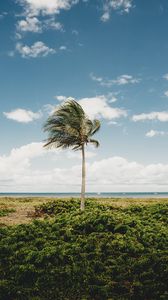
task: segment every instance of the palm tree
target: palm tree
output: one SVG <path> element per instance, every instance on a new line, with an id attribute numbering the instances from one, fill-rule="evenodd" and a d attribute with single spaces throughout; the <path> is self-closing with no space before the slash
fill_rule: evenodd
<path id="1" fill-rule="evenodd" d="M 81 150 L 82 154 L 82 175 L 81 198 L 81 203 L 80 207 L 82 211 L 85 209 L 85 180 L 86 176 L 85 165 L 85 147 L 88 143 L 92 143 L 97 147 L 99 146 L 99 142 L 91 137 L 100 129 L 100 122 L 97 120 L 90 120 L 86 115 L 83 109 L 79 103 L 72 99 L 67 99 L 67 101 L 57 109 L 54 112 L 47 120 L 44 126 L 44 131 L 48 132 L 48 137 L 46 143 L 43 147 L 69 148 L 72 148 L 72 150 Z"/>

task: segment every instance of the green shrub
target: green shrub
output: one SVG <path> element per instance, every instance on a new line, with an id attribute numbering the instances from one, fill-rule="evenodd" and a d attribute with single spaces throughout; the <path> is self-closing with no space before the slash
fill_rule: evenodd
<path id="1" fill-rule="evenodd" d="M 35 216 L 41 216 L 46 215 L 51 216 L 64 213 L 67 212 L 72 212 L 77 211 L 79 212 L 80 203 L 80 199 L 76 199 L 72 198 L 68 200 L 62 199 L 51 201 L 35 207 Z M 89 210 L 91 207 L 95 207 L 94 200 L 87 199 L 86 206 L 86 211 L 89 207 Z"/>
<path id="2" fill-rule="evenodd" d="M 104 300 L 111 299 L 151 300 L 168 299 L 167 287 L 168 265 L 168 229 L 167 225 L 168 205 L 154 205 L 142 207 L 132 207 L 125 209 L 114 209 L 95 204 L 93 200 L 88 200 L 86 210 L 83 214 L 79 210 L 79 200 L 72 199 L 68 202 L 63 200 L 43 205 L 35 210 L 40 213 L 55 216 L 54 218 L 43 221 L 36 220 L 30 224 L 0 229 L 1 239 L 0 252 L 1 270 L 1 300 L 8 300 L 58 300 Z"/>

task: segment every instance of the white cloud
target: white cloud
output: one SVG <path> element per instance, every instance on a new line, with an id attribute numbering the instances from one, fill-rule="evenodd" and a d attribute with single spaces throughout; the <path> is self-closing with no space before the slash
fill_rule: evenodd
<path id="1" fill-rule="evenodd" d="M 55 96 L 54 98 L 59 101 L 62 102 L 62 101 L 66 101 L 67 97 L 62 95 L 57 95 L 59 96 Z"/>
<path id="2" fill-rule="evenodd" d="M 32 57 L 33 58 L 40 57 L 44 57 L 50 54 L 52 54 L 56 53 L 56 50 L 52 48 L 50 48 L 42 42 L 40 41 L 36 41 L 32 46 L 24 45 L 20 43 L 17 43 L 16 48 L 16 49 L 21 55 L 24 58 Z"/>
<path id="3" fill-rule="evenodd" d="M 164 92 L 164 94 L 167 98 L 168 97 L 168 90 Z"/>
<path id="4" fill-rule="evenodd" d="M 161 112 L 156 112 L 144 113 L 136 115 L 135 114 L 132 118 L 132 120 L 135 122 L 139 121 L 152 120 L 157 120 L 163 122 L 167 122 L 168 120 L 168 113 L 167 111 L 163 111 Z"/>
<path id="5" fill-rule="evenodd" d="M 67 49 L 67 47 L 65 46 L 60 46 L 59 50 L 60 49 L 62 51 L 68 50 Z"/>
<path id="6" fill-rule="evenodd" d="M 59 31 L 63 31 L 63 25 L 59 22 L 56 21 L 54 17 L 52 17 L 48 19 L 43 22 L 43 28 L 46 29 L 50 29 Z"/>
<path id="7" fill-rule="evenodd" d="M 26 31 L 33 32 L 41 32 L 42 30 L 42 25 L 40 21 L 35 17 L 28 17 L 24 20 L 20 20 L 17 25 L 17 30 L 23 32 L 28 32 Z"/>
<path id="8" fill-rule="evenodd" d="M 168 183 L 168 179 L 166 177 L 168 174 L 168 165 L 158 164 L 152 164 L 146 165 L 140 164 L 134 161 L 131 162 L 124 158 L 120 157 L 109 157 L 111 158 L 104 159 L 100 161 L 95 162 L 91 165 L 89 169 L 89 174 L 90 172 L 89 178 L 93 178 L 95 175 L 94 181 L 97 181 L 97 185 L 108 185 L 112 187 L 114 185 L 132 186 L 141 185 L 152 185 L 154 184 L 159 185 L 163 185 Z"/>
<path id="9" fill-rule="evenodd" d="M 119 99 L 114 95 L 112 93 L 111 98 L 109 101 L 109 103 L 113 103 L 117 101 Z"/>
<path id="10" fill-rule="evenodd" d="M 98 81 L 96 82 L 102 83 L 103 82 L 103 78 L 101 77 L 96 76 L 92 73 L 91 72 L 90 76 L 93 81 Z"/>
<path id="11" fill-rule="evenodd" d="M 86 113 L 89 117 L 93 119 L 96 118 L 103 118 L 108 120 L 117 119 L 121 117 L 126 117 L 127 115 L 127 114 L 126 110 L 119 108 L 115 108 L 110 106 L 108 102 L 109 102 L 110 98 L 109 100 L 108 96 L 100 95 L 99 96 L 87 98 L 83 98 L 79 100 L 78 99 L 79 104 L 83 107 Z"/>
<path id="12" fill-rule="evenodd" d="M 129 13 L 130 11 L 133 7 L 133 0 L 108 0 L 104 1 L 103 11 L 103 15 L 101 16 L 101 20 L 104 22 L 108 21 L 110 18 L 111 11 L 117 11 L 121 13 Z"/>
<path id="13" fill-rule="evenodd" d="M 71 7 L 79 2 L 79 0 L 37 0 L 18 0 L 23 7 L 25 11 L 26 15 L 33 16 L 37 16 L 41 14 L 44 15 L 48 15 L 59 14 L 61 10 L 69 10 Z"/>
<path id="14" fill-rule="evenodd" d="M 93 81 L 97 81 L 101 86 L 111 87 L 113 85 L 123 85 L 139 83 L 141 79 L 135 78 L 131 75 L 125 74 L 119 76 L 115 79 L 108 79 L 100 77 L 95 76 L 92 72 L 90 75 L 90 76 Z"/>
<path id="15" fill-rule="evenodd" d="M 168 80 L 168 73 L 167 73 L 163 75 L 163 78 L 166 80 Z"/>
<path id="16" fill-rule="evenodd" d="M 146 136 L 151 138 L 157 136 L 167 136 L 168 134 L 168 132 L 164 131 L 151 130 L 147 132 L 146 135 Z"/>
<path id="17" fill-rule="evenodd" d="M 110 4 L 112 8 L 116 10 L 118 10 L 118 9 L 123 11 L 125 12 L 129 12 L 132 7 L 132 0 L 112 0 L 110 1 L 109 2 L 109 6 Z"/>
<path id="18" fill-rule="evenodd" d="M 30 167 L 30 160 L 34 158 L 39 157 L 43 154 L 43 149 L 42 147 L 43 143 L 32 143 L 19 147 L 21 148 L 13 148 L 11 151 L 9 155 L 6 155 L 0 156 L 0 173 L 2 177 L 1 177 L 3 180 L 3 175 L 8 177 L 9 176 L 14 175 L 16 171 L 16 175 L 23 172 L 28 167 Z"/>
<path id="19" fill-rule="evenodd" d="M 120 126 L 120 124 L 118 122 L 114 121 L 109 121 L 108 123 L 109 125 Z"/>
<path id="20" fill-rule="evenodd" d="M 19 20 L 16 26 L 18 32 L 16 32 L 16 39 L 21 39 L 22 37 L 21 33 L 29 32 L 40 33 L 44 30 L 53 29 L 51 30 L 63 31 L 63 25 L 55 20 L 55 17 L 51 17 L 46 19 L 41 19 L 41 21 L 36 17 L 30 16 L 32 17 L 26 16 L 25 19 Z"/>
<path id="21" fill-rule="evenodd" d="M 120 76 L 115 80 L 114 81 L 115 84 L 122 85 L 137 83 L 141 80 L 138 79 L 133 77 L 134 76 L 128 75 L 124 74 L 126 75 L 122 75 Z"/>
<path id="22" fill-rule="evenodd" d="M 79 192 L 81 183 L 81 171 L 80 152 L 77 153 L 64 150 L 45 150 L 43 147 L 43 143 L 33 143 L 17 148 L 13 149 L 9 154 L 0 156 L 0 180 L 1 192 L 6 191 L 6 184 L 8 187 L 8 191 L 37 192 L 72 192 L 74 191 Z M 166 191 L 168 183 L 168 164 L 160 164 L 162 163 L 144 165 L 134 161 L 129 161 L 122 157 L 110 157 L 99 160 L 93 160 L 95 155 L 89 154 L 90 157 L 87 161 L 87 191 L 105 192 L 120 191 Z M 66 166 L 62 163 L 65 162 L 65 157 L 70 159 Z M 79 158 L 79 162 L 76 162 L 76 158 Z M 38 160 L 39 165 L 36 164 Z"/>
<path id="23" fill-rule="evenodd" d="M 21 109 L 20 108 L 15 110 L 14 110 L 10 112 L 6 112 L 2 113 L 6 116 L 6 118 L 22 123 L 28 123 L 38 119 L 41 118 L 42 115 L 41 112 L 37 112 L 35 113 L 29 110 Z"/>
<path id="24" fill-rule="evenodd" d="M 104 12 L 102 16 L 101 15 L 101 19 L 103 22 L 107 22 L 110 18 L 110 9 L 108 8 L 104 8 Z"/>

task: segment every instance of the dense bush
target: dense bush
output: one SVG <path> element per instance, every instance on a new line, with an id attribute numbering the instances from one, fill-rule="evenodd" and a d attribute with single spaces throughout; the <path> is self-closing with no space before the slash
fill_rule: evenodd
<path id="1" fill-rule="evenodd" d="M 75 209 L 76 211 L 79 207 L 80 200 L 71 198 L 71 199 L 68 200 L 64 199 L 60 199 L 59 201 L 54 201 L 56 200 L 49 202 L 45 203 L 41 205 L 35 207 L 35 211 L 34 216 L 36 217 L 46 215 L 51 216 L 66 212 L 74 212 Z M 90 203 L 89 201 L 89 205 L 90 207 Z"/>
<path id="2" fill-rule="evenodd" d="M 150 300 L 168 299 L 168 292 L 166 292 L 168 273 L 168 229 L 167 225 L 168 219 L 168 205 L 161 204 L 148 206 L 135 206 L 124 209 L 98 205 L 91 201 L 87 201 L 86 211 L 82 214 L 79 210 L 79 202 L 72 199 L 68 202 L 61 200 L 36 208 L 36 213 L 54 215 L 54 218 L 43 221 L 34 220 L 32 224 L 24 225 L 8 228 L 1 228 L 1 299 L 6 300 L 79 300 L 135 299 Z"/>

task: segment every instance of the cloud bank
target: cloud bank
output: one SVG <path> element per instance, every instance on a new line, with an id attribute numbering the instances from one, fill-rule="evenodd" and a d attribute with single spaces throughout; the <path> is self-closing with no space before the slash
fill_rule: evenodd
<path id="1" fill-rule="evenodd" d="M 26 192 L 31 190 L 33 192 L 59 192 L 63 191 L 68 192 L 80 191 L 81 177 L 81 167 L 80 160 L 76 162 L 76 159 L 80 159 L 80 152 L 75 153 L 71 151 L 52 150 L 48 151 L 43 148 L 43 143 L 31 143 L 18 148 L 12 149 L 9 155 L 4 155 L 0 156 L 0 192 L 6 191 L 6 187 L 8 187 L 8 191 L 19 191 Z M 90 158 L 87 159 L 87 191 L 93 191 L 98 192 L 105 191 L 109 192 L 114 191 L 166 191 L 168 183 L 168 165 L 159 163 L 155 164 L 141 164 L 135 161 L 130 161 L 125 158 L 114 156 L 101 159 L 92 161 L 92 154 L 89 154 Z M 69 162 L 74 159 L 76 164 L 72 167 L 68 162 L 66 167 L 61 166 L 63 160 L 65 161 L 66 158 Z M 75 155 L 75 157 L 69 156 L 70 154 Z M 39 161 L 39 166 L 37 166 L 37 161 Z M 43 164 L 45 160 L 46 165 Z"/>

